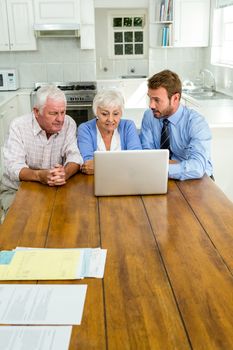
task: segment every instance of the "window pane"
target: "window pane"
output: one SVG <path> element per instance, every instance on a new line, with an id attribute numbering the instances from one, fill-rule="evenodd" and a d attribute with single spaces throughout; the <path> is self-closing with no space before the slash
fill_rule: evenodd
<path id="1" fill-rule="evenodd" d="M 115 46 L 114 44 L 114 49 L 115 55 L 123 55 L 123 45 L 117 44 Z"/>
<path id="2" fill-rule="evenodd" d="M 133 32 L 125 32 L 124 35 L 124 41 L 127 42 L 133 42 Z"/>
<path id="3" fill-rule="evenodd" d="M 232 23 L 227 23 L 225 24 L 224 33 L 225 31 L 224 35 L 224 39 L 227 41 L 233 41 L 233 20 Z"/>
<path id="4" fill-rule="evenodd" d="M 128 55 L 132 55 L 133 53 L 133 45 L 131 44 L 125 44 L 125 54 Z"/>
<path id="5" fill-rule="evenodd" d="M 140 32 L 138 31 L 134 33 L 134 38 L 135 42 L 143 42 L 143 33 L 141 30 Z"/>
<path id="6" fill-rule="evenodd" d="M 127 27 L 132 27 L 132 24 L 133 22 L 131 17 L 124 17 L 124 26 Z"/>
<path id="7" fill-rule="evenodd" d="M 143 54 L 143 44 L 135 44 L 135 54 Z"/>
<path id="8" fill-rule="evenodd" d="M 114 41 L 115 43 L 119 43 L 123 42 L 123 33 L 121 32 L 115 32 L 114 35 Z"/>
<path id="9" fill-rule="evenodd" d="M 113 27 L 122 27 L 122 18 L 113 18 Z"/>
<path id="10" fill-rule="evenodd" d="M 134 26 L 137 27 L 142 27 L 143 22 L 143 18 L 141 17 L 134 17 Z"/>

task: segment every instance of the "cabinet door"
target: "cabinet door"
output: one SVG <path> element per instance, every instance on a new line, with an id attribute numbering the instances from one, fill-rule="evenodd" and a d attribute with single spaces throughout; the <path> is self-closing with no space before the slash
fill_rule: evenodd
<path id="1" fill-rule="evenodd" d="M 95 49 L 95 36 L 94 15 L 94 1 L 92 0 L 80 0 L 80 11 L 81 15 L 80 19 L 81 27 L 81 36 L 80 41 L 81 45 L 81 49 Z"/>
<path id="2" fill-rule="evenodd" d="M 36 41 L 34 32 L 33 27 L 34 22 L 33 7 L 32 1 L 28 0 L 7 0 L 8 23 L 9 27 L 10 43 L 10 49 L 15 51 L 20 50 L 36 50 Z"/>
<path id="3" fill-rule="evenodd" d="M 18 115 L 18 100 L 17 96 L 2 106 L 0 111 L 1 127 L 1 142 L 3 146 L 8 134 L 9 128 L 11 121 L 17 117 Z"/>
<path id="4" fill-rule="evenodd" d="M 7 11 L 6 4 L 5 0 L 0 0 L 0 51 L 8 51 L 9 49 L 9 41 L 8 28 L 7 15 Z"/>
<path id="5" fill-rule="evenodd" d="M 17 117 L 18 115 L 18 101 L 17 96 L 5 104 L 0 108 L 0 181 L 2 176 L 3 171 L 2 154 L 3 146 L 8 134 L 9 128 L 11 121 Z"/>
<path id="6" fill-rule="evenodd" d="M 66 1 L 68 0 L 34 0 L 35 12 L 35 24 L 61 24 L 80 23 L 80 5 L 79 0 L 72 0 Z"/>
<path id="7" fill-rule="evenodd" d="M 210 4 L 210 0 L 174 0 L 174 46 L 179 47 L 203 47 L 208 46 L 209 38 L 209 22 Z"/>

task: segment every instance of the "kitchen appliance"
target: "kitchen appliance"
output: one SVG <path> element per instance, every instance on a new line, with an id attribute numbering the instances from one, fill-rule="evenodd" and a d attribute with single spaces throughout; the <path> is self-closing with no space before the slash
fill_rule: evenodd
<path id="1" fill-rule="evenodd" d="M 0 69 L 0 91 L 7 91 L 16 90 L 19 88 L 18 77 L 18 73 L 16 69 L 8 68 L 10 69 Z"/>
<path id="2" fill-rule="evenodd" d="M 48 37 L 64 37 L 62 38 L 69 37 L 80 37 L 80 25 L 75 23 L 71 24 L 34 24 L 34 28 L 36 36 L 37 37 L 45 38 Z"/>
<path id="3" fill-rule="evenodd" d="M 92 103 L 95 95 L 97 91 L 97 86 L 96 82 L 92 81 L 86 82 L 56 82 L 50 83 L 54 85 L 61 89 L 65 94 L 67 102 L 67 106 L 66 113 L 74 119 L 77 125 L 77 126 L 82 123 L 94 118 L 94 115 L 92 109 Z M 36 83 L 35 88 L 31 93 L 31 108 L 33 108 L 35 100 L 35 96 L 36 92 L 41 86 L 48 85 L 49 83 Z"/>

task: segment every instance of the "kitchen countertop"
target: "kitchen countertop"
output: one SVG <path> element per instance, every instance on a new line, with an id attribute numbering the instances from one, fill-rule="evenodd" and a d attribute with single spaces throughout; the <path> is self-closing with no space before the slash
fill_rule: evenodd
<path id="1" fill-rule="evenodd" d="M 121 88 L 122 81 L 125 95 L 126 93 L 125 110 L 122 118 L 130 119 L 134 121 L 138 129 L 140 129 L 144 111 L 148 108 L 146 96 L 146 89 L 145 80 L 139 79 L 132 80 L 128 89 L 127 85 L 127 80 L 123 80 L 116 81 L 117 80 L 109 81 L 97 81 L 99 87 L 110 88 L 116 87 Z M 208 122 L 211 128 L 233 128 L 233 99 L 225 100 L 207 99 L 209 100 L 198 100 L 184 93 L 181 96 L 204 116 Z M 28 88 L 24 88 L 14 91 L 0 91 L 0 107 L 16 96 L 21 95 L 30 95 L 32 89 Z M 132 94 L 132 86 L 133 82 L 137 84 L 137 88 Z"/>
<path id="2" fill-rule="evenodd" d="M 30 95 L 30 93 L 32 90 L 33 89 L 28 89 L 24 88 L 26 89 L 20 89 L 13 91 L 0 91 L 0 107 L 15 97 L 19 95 Z"/>
<path id="3" fill-rule="evenodd" d="M 182 96 L 186 101 L 194 105 L 194 108 L 198 110 L 207 120 L 211 128 L 224 128 L 229 127 L 233 128 L 233 99 L 211 99 L 198 100 L 194 98 L 187 94 L 183 93 Z"/>

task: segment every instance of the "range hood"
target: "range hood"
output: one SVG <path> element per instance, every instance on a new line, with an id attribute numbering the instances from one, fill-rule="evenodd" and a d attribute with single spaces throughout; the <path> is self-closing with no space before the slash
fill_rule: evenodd
<path id="1" fill-rule="evenodd" d="M 36 34 L 37 37 L 79 37 L 80 35 L 80 25 L 76 23 L 71 23 L 73 24 L 34 24 L 34 30 Z"/>

